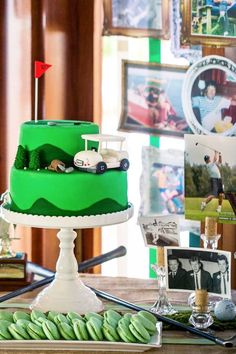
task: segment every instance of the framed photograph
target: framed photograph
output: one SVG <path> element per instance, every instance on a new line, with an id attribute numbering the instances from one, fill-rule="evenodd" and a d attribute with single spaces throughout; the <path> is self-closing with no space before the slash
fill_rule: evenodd
<path id="1" fill-rule="evenodd" d="M 190 248 L 164 247 L 165 256 L 167 289 L 173 291 L 194 291 L 198 289 L 203 289 L 208 291 L 208 292 L 224 298 L 231 298 L 231 253 L 219 250 L 214 250 L 198 248 Z"/>
<path id="2" fill-rule="evenodd" d="M 184 103 L 183 109 L 189 125 L 193 131 L 198 134 L 217 135 L 235 135 L 236 131 L 236 64 L 230 60 L 220 56 L 211 55 L 203 58 L 191 66 L 187 72 L 183 85 L 182 100 Z"/>
<path id="3" fill-rule="evenodd" d="M 141 132 L 155 135 L 166 135 L 170 136 L 183 137 L 184 133 L 190 133 L 190 129 L 186 121 L 183 110 L 181 98 L 181 93 L 184 77 L 188 68 L 186 67 L 141 62 L 123 61 L 122 92 L 122 112 L 119 127 L 120 130 L 136 132 Z"/>
<path id="4" fill-rule="evenodd" d="M 182 151 L 174 150 L 161 150 L 151 146 L 143 147 L 142 152 L 142 172 L 140 184 L 141 192 L 141 198 L 140 215 L 149 216 L 175 214 L 184 215 L 184 178 L 183 174 L 184 170 L 184 159 Z"/>
<path id="5" fill-rule="evenodd" d="M 216 217 L 220 223 L 236 223 L 236 162 L 235 158 L 236 144 L 236 137 L 211 136 L 201 135 L 185 135 L 185 215 L 186 219 L 199 220 L 204 221 L 206 216 Z"/>
<path id="6" fill-rule="evenodd" d="M 103 35 L 120 35 L 140 37 L 153 37 L 165 39 L 169 39 L 170 35 L 169 30 L 169 0 L 103 0 L 104 8 L 104 18 Z"/>
<path id="7" fill-rule="evenodd" d="M 231 46 L 236 46 L 236 4 L 234 0 L 183 0 L 183 10 L 182 41 L 184 43 L 200 44 L 204 45 Z"/>
<path id="8" fill-rule="evenodd" d="M 181 43 L 181 34 L 182 14 L 180 0 L 172 0 L 171 5 L 170 30 L 171 36 L 171 50 L 175 57 L 182 57 L 188 60 L 191 64 L 197 61 L 202 58 L 202 47 L 199 45 L 191 45 L 187 44 L 183 45 Z"/>
<path id="9" fill-rule="evenodd" d="M 138 220 L 141 230 L 144 241 L 146 247 L 154 248 L 158 247 L 171 246 L 179 246 L 179 219 L 177 215 L 167 215 L 165 216 L 160 216 L 148 217 L 142 216 L 138 218 Z"/>

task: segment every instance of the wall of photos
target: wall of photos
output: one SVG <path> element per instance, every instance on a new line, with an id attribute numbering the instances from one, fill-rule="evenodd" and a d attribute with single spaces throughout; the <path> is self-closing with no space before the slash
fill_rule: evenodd
<path id="1" fill-rule="evenodd" d="M 177 0 L 144 3 L 140 1 L 125 2 L 105 0 L 103 39 L 104 47 L 103 78 L 103 130 L 114 131 L 118 130 L 118 134 L 126 135 L 129 147 L 131 166 L 129 173 L 130 201 L 134 203 L 136 209 L 134 218 L 124 225 L 103 229 L 103 251 L 109 249 L 111 245 L 124 244 L 130 253 L 126 260 L 116 261 L 117 274 L 122 275 L 147 277 L 149 272 L 149 262 L 155 261 L 155 251 L 150 250 L 151 261 L 149 258 L 149 251 L 145 248 L 137 220 L 138 216 L 171 215 L 180 215 L 185 213 L 185 218 L 180 216 L 180 229 L 182 233 L 179 246 L 190 246 L 185 230 L 190 230 L 194 233 L 191 246 L 199 244 L 199 221 L 204 221 L 206 216 L 215 216 L 222 223 L 236 223 L 235 208 L 235 182 L 236 170 L 229 148 L 235 141 L 236 121 L 234 117 L 236 90 L 236 74 L 235 64 L 230 60 L 215 55 L 202 58 L 202 45 L 215 45 L 223 47 L 235 44 L 234 21 L 236 14 L 234 1 L 225 11 L 226 24 L 218 20 L 217 6 L 212 6 L 212 13 L 194 0 L 181 2 Z M 221 174 L 225 196 L 223 202 L 214 195 L 209 200 L 210 191 L 209 178 L 206 167 L 206 156 L 212 159 L 219 159 L 219 155 L 223 156 Z M 210 82 L 216 91 L 215 95 L 219 102 L 212 109 L 216 118 L 200 116 L 204 108 L 195 109 L 196 103 L 203 101 Z M 155 183 L 164 170 L 166 177 L 177 178 L 183 182 L 183 171 L 188 182 L 177 195 L 173 187 L 166 195 Z M 164 144 L 170 150 L 176 161 L 171 163 L 171 158 L 166 158 Z M 143 258 L 142 264 L 136 264 L 135 259 Z M 186 146 L 184 155 L 184 135 L 186 135 Z M 103 268 L 104 272 L 109 274 L 109 269 Z M 108 241 L 109 233 L 114 236 Z M 181 157 L 178 163 L 178 153 Z"/>

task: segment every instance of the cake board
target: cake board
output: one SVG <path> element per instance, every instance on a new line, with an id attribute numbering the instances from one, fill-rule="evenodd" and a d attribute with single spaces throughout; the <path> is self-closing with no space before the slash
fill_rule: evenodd
<path id="1" fill-rule="evenodd" d="M 73 251 L 74 247 L 74 241 L 77 235 L 73 229 L 80 229 L 97 227 L 121 223 L 128 221 L 133 216 L 133 206 L 131 203 L 126 210 L 118 212 L 99 215 L 71 217 L 43 216 L 31 215 L 13 212 L 11 211 L 3 204 L 1 208 L 2 215 L 8 222 L 32 227 L 41 228 L 60 229 L 57 235 L 60 241 L 60 251 L 56 266 L 55 278 L 50 285 L 43 289 L 38 295 L 35 300 L 31 303 L 30 308 L 39 310 L 44 312 L 51 311 L 55 311 L 65 313 L 73 311 L 83 314 L 87 312 L 99 312 L 103 310 L 103 304 L 96 296 L 94 292 L 84 285 L 79 276 L 78 271 L 78 264 Z"/>

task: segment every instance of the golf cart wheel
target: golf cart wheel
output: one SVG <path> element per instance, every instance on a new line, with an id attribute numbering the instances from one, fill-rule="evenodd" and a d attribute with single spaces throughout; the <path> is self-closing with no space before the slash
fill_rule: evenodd
<path id="1" fill-rule="evenodd" d="M 105 162 L 99 162 L 96 167 L 96 173 L 98 174 L 102 174 L 107 170 L 107 166 Z"/>
<path id="2" fill-rule="evenodd" d="M 120 170 L 125 171 L 127 171 L 129 167 L 130 163 L 129 165 L 129 160 L 127 159 L 122 159 L 120 163 Z"/>

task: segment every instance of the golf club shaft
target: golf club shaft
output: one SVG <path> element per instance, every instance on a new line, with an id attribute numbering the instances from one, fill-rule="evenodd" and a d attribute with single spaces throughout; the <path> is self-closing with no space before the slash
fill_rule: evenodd
<path id="1" fill-rule="evenodd" d="M 81 272 L 88 269 L 100 264 L 108 261 L 112 259 L 120 257 L 125 255 L 127 251 L 125 247 L 121 246 L 113 250 L 102 255 L 97 256 L 92 258 L 93 259 L 86 260 L 78 264 L 78 272 Z M 35 263 L 29 261 L 28 263 L 27 261 L 27 271 L 44 277 L 50 277 L 54 276 L 54 272 L 48 269 L 38 265 Z M 101 261 L 102 258 L 102 262 Z"/>
<path id="2" fill-rule="evenodd" d="M 84 270 L 95 266 L 101 264 L 114 258 L 120 257 L 126 254 L 126 249 L 123 245 L 113 250 L 102 255 L 98 256 L 86 261 L 80 263 L 78 267 L 78 271 L 80 272 L 84 271 Z M 0 303 L 8 300 L 23 294 L 34 290 L 38 288 L 48 284 L 53 281 L 55 276 L 54 275 L 33 283 L 29 285 L 8 293 L 7 294 L 0 297 Z"/>
<path id="3" fill-rule="evenodd" d="M 175 326 L 184 330 L 205 338 L 225 347 L 231 347 L 236 346 L 236 344 L 234 344 L 235 339 L 230 340 L 230 339 L 226 340 L 216 337 L 209 333 L 202 331 L 198 329 L 184 324 L 172 319 L 155 313 L 139 306 L 131 303 L 112 295 L 94 288 L 90 287 L 91 290 L 94 291 L 97 296 L 103 299 L 114 302 L 115 303 L 123 306 L 132 310 L 139 311 L 143 310 L 148 311 L 154 315 L 158 320 Z"/>
<path id="4" fill-rule="evenodd" d="M 196 143 L 196 145 L 200 145 L 211 150 L 215 152 L 218 152 L 219 154 L 219 151 L 208 146 L 201 143 Z"/>

